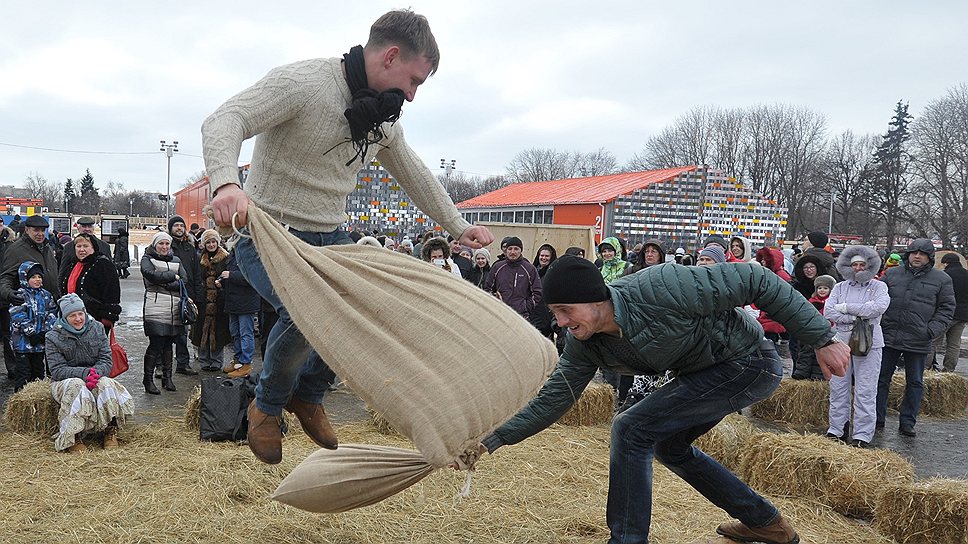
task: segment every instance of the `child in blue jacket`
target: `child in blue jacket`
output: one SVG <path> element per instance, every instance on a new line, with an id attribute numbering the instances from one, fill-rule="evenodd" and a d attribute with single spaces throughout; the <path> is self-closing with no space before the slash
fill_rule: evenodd
<path id="1" fill-rule="evenodd" d="M 18 267 L 21 286 L 17 292 L 24 300 L 23 304 L 10 306 L 11 326 L 11 342 L 15 357 L 15 391 L 20 391 L 29 381 L 40 380 L 45 378 L 44 341 L 45 333 L 51 329 L 58 316 L 57 306 L 50 292 L 43 288 L 43 269 L 40 264 L 32 261 L 25 261 Z"/>

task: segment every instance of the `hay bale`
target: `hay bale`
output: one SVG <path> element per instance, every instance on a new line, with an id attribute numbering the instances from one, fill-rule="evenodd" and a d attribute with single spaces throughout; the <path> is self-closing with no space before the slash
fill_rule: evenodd
<path id="1" fill-rule="evenodd" d="M 11 395 L 6 404 L 4 412 L 4 420 L 7 428 L 16 432 L 35 433 L 48 437 L 56 433 L 59 426 L 58 414 L 60 405 L 53 398 L 50 379 L 30 382 L 18 392 Z"/>
<path id="2" fill-rule="evenodd" d="M 754 428 L 746 417 L 731 413 L 712 429 L 697 439 L 694 445 L 734 473 L 738 473 L 742 467 L 742 458 L 748 442 L 755 432 Z"/>
<path id="3" fill-rule="evenodd" d="M 962 417 L 968 406 L 968 378 L 952 372 L 937 372 L 928 370 L 924 373 L 923 378 L 924 392 L 920 408 L 920 414 L 941 417 Z M 903 397 L 905 385 L 905 375 L 902 371 L 894 374 L 889 390 L 888 399 L 888 406 L 898 411 Z"/>
<path id="4" fill-rule="evenodd" d="M 614 390 L 610 385 L 601 383 L 590 383 L 582 393 L 577 401 L 557 422 L 562 425 L 579 426 L 599 425 L 610 423 L 614 415 L 616 398 Z"/>
<path id="5" fill-rule="evenodd" d="M 409 489 L 363 510 L 323 516 L 305 512 L 271 501 L 268 497 L 295 465 L 319 448 L 305 434 L 286 440 L 281 464 L 264 465 L 238 444 L 200 442 L 179 417 L 125 426 L 126 439 L 119 450 L 72 455 L 53 453 L 48 437 L 0 431 L 0 486 L 11 505 L 0 518 L 0 539 L 6 544 L 28 544 L 69 540 L 96 542 L 134 542 L 141 535 L 155 535 L 160 542 L 370 543 L 395 542 L 434 544 L 457 542 L 524 544 L 576 544 L 606 541 L 609 535 L 604 516 L 608 484 L 610 428 L 606 426 L 554 426 L 517 445 L 502 449 L 479 462 L 469 498 L 454 498 L 466 481 L 463 473 L 439 469 Z M 656 463 L 651 540 L 652 544 L 679 544 L 709 537 L 728 516 L 667 469 Z M 844 517 L 817 501 L 773 496 L 768 498 L 791 520 L 805 543 L 890 544 L 891 540 L 868 525 Z M 378 434 L 369 423 L 359 422 L 335 428 L 342 441 L 408 447 L 406 439 Z"/>
<path id="6" fill-rule="evenodd" d="M 776 435 L 760 432 L 749 439 L 742 466 L 743 475 L 750 485 L 763 492 L 815 499 L 828 505 L 841 514 L 865 518 L 872 517 L 878 494 L 886 484 L 907 485 L 914 481 L 913 465 L 901 456 L 888 450 L 851 448 L 841 443 L 819 436 L 790 434 Z"/>
<path id="7" fill-rule="evenodd" d="M 829 395 L 829 387 L 826 381 L 784 379 L 770 397 L 751 406 L 750 415 L 769 421 L 783 424 L 790 428 L 798 430 L 814 430 L 820 428 L 826 429 L 828 425 Z"/>
<path id="8" fill-rule="evenodd" d="M 933 544 L 956 544 L 968 542 L 968 481 L 938 478 L 914 483 L 886 485 L 882 489 L 876 502 L 874 524 L 878 530 L 902 544 L 909 544 L 929 542 Z"/>
<path id="9" fill-rule="evenodd" d="M 200 430 L 200 403 L 201 387 L 199 385 L 194 387 L 193 391 L 186 401 L 184 408 L 185 409 L 184 420 L 185 425 L 189 430 L 198 431 Z"/>

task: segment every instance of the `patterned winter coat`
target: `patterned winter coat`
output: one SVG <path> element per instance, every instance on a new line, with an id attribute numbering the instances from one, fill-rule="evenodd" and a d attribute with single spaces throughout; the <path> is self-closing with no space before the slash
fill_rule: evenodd
<path id="1" fill-rule="evenodd" d="M 23 305 L 10 305 L 11 325 L 11 340 L 13 351 L 21 353 L 44 353 L 44 334 L 51 329 L 58 316 L 59 311 L 52 295 L 42 287 L 36 289 L 29 287 L 27 273 L 38 264 L 29 260 L 20 265 L 19 272 L 21 287 L 17 292 L 24 300 Z"/>
<path id="2" fill-rule="evenodd" d="M 200 269 L 203 288 L 199 299 L 195 301 L 199 311 L 199 320 L 192 326 L 190 337 L 193 345 L 200 347 L 217 350 L 232 342 L 232 338 L 229 329 L 229 317 L 225 310 L 225 295 L 223 289 L 216 286 L 215 281 L 227 267 L 229 254 L 220 246 L 213 257 L 207 251 L 203 251 L 200 258 Z"/>

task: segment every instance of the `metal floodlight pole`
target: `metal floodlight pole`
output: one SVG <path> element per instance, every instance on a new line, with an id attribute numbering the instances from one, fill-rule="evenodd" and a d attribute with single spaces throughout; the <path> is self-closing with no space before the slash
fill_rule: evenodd
<path id="1" fill-rule="evenodd" d="M 167 182 L 165 199 L 166 205 L 165 204 L 166 220 L 170 218 L 171 215 L 170 210 L 170 199 L 171 195 L 170 188 L 170 163 L 174 152 L 178 152 L 177 145 L 178 147 L 178 141 L 174 141 L 170 144 L 167 144 L 165 140 L 160 140 L 161 145 L 160 150 L 166 153 L 167 161 Z"/>

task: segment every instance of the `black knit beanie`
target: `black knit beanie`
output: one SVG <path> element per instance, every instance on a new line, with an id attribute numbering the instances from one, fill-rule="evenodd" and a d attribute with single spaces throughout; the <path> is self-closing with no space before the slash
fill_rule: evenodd
<path id="1" fill-rule="evenodd" d="M 594 264 L 586 259 L 570 255 L 566 255 L 557 259 L 549 267 L 542 281 L 542 291 L 544 302 L 548 304 L 568 304 L 601 302 L 609 299 L 609 293 L 601 273 Z"/>
<path id="2" fill-rule="evenodd" d="M 508 247 L 512 246 L 524 249 L 523 248 L 523 244 L 520 238 L 515 236 L 511 236 L 504 239 L 504 247 Z"/>
<path id="3" fill-rule="evenodd" d="M 816 248 L 825 248 L 828 243 L 828 238 L 826 234 L 820 231 L 816 231 L 808 233 L 807 237 L 811 245 Z"/>

